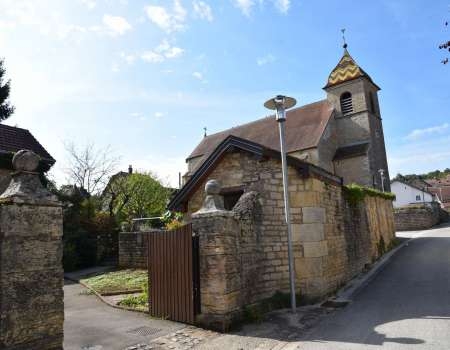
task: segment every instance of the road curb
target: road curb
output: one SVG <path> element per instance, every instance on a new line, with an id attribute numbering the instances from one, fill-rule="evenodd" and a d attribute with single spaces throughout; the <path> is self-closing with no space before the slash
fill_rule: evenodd
<path id="1" fill-rule="evenodd" d="M 87 289 L 91 292 L 101 301 L 107 305 L 114 308 L 124 310 L 135 312 L 144 313 L 148 313 L 148 311 L 135 309 L 124 306 L 117 305 L 112 303 L 107 300 L 100 294 L 88 285 L 74 278 L 68 277 L 65 273 L 64 278 L 65 279 L 70 281 L 81 285 Z"/>
<path id="2" fill-rule="evenodd" d="M 409 243 L 414 238 L 406 239 L 406 240 L 380 258 L 367 273 L 365 273 L 353 279 L 345 286 L 337 292 L 336 296 L 330 299 L 329 301 L 337 305 L 341 304 L 343 307 L 353 300 L 355 296 L 361 292 L 386 266 L 390 261 L 394 255 Z"/>

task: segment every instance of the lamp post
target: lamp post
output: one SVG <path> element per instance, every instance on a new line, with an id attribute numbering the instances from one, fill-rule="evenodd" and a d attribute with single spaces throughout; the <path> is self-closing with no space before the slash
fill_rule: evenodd
<path id="1" fill-rule="evenodd" d="M 295 275 L 292 242 L 292 234 L 290 214 L 290 208 L 288 188 L 288 173 L 286 156 L 285 133 L 286 110 L 296 105 L 296 100 L 293 98 L 279 95 L 263 103 L 265 107 L 271 110 L 276 110 L 276 119 L 279 125 L 280 143 L 281 155 L 282 163 L 283 185 L 285 212 L 285 220 L 287 225 L 288 241 L 288 254 L 289 268 L 290 284 L 291 304 L 291 308 L 294 313 L 296 310 Z"/>
<path id="2" fill-rule="evenodd" d="M 381 181 L 382 192 L 385 192 L 384 183 L 385 178 L 384 173 L 384 169 L 379 169 L 378 171 L 380 175 Z"/>

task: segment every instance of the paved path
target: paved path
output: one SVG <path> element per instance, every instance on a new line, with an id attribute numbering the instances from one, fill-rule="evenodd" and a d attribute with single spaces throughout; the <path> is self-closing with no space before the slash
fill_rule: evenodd
<path id="1" fill-rule="evenodd" d="M 395 255 L 387 267 L 356 297 L 354 302 L 347 307 L 336 312 L 324 320 L 306 336 L 299 346 L 294 348 L 309 350 L 324 349 L 343 349 L 347 350 L 358 349 L 450 349 L 450 228 L 446 227 L 417 233 L 407 233 L 403 236 L 417 237 Z"/>
<path id="2" fill-rule="evenodd" d="M 176 331 L 185 327 L 184 325 L 168 321 L 158 320 L 149 318 L 147 314 L 126 311 L 113 308 L 100 301 L 96 296 L 88 294 L 86 289 L 80 285 L 66 280 L 64 289 L 65 295 L 65 306 L 64 345 L 64 350 L 122 350 L 137 344 L 145 344 L 156 338 Z"/>
<path id="3" fill-rule="evenodd" d="M 328 314 L 324 309 L 303 310 L 296 315 L 280 312 L 261 324 L 246 326 L 241 332 L 223 335 L 191 327 L 180 330 L 183 326 L 169 321 L 151 320 L 147 316 L 110 308 L 91 295 L 82 295 L 83 288 L 76 284 L 66 285 L 65 350 L 80 349 L 92 350 L 123 349 L 136 344 L 148 344 L 148 349 L 261 350 L 320 350 L 389 349 L 450 349 L 450 226 L 421 232 L 403 233 L 399 235 L 413 239 L 393 257 L 384 270 L 346 307 Z M 149 332 L 155 328 L 161 331 L 146 337 L 137 335 L 139 329 Z"/>

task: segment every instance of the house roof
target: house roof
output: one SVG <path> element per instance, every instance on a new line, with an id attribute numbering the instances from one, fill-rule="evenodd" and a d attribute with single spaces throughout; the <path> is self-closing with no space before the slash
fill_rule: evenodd
<path id="1" fill-rule="evenodd" d="M 286 129 L 286 144 L 288 153 L 300 150 L 316 147 L 333 112 L 333 107 L 327 100 L 323 100 L 287 111 Z M 188 159 L 202 156 L 207 157 L 215 150 L 218 145 L 231 135 L 240 138 L 245 139 L 271 149 L 280 151 L 278 127 L 277 122 L 273 116 L 270 116 L 205 137 L 189 156 Z"/>
<path id="2" fill-rule="evenodd" d="M 231 135 L 229 135 L 221 142 L 197 169 L 186 183 L 175 195 L 171 200 L 168 206 L 169 210 L 180 210 L 190 197 L 198 188 L 204 178 L 208 176 L 221 160 L 226 153 L 235 150 L 242 150 L 250 153 L 262 159 L 267 158 L 272 158 L 281 159 L 281 155 L 279 151 L 268 148 L 263 145 Z M 301 175 L 305 177 L 314 177 L 335 185 L 342 184 L 342 178 L 314 165 L 300 160 L 291 156 L 287 156 L 287 163 L 298 170 Z"/>
<path id="3" fill-rule="evenodd" d="M 49 161 L 55 162 L 54 158 L 50 155 L 28 130 L 11 126 L 0 124 L 0 151 L 5 152 L 10 152 L 15 153 L 20 150 L 24 149 L 33 151 L 37 154 L 42 158 Z"/>
<path id="4" fill-rule="evenodd" d="M 333 159 L 333 161 L 349 158 L 358 156 L 366 154 L 369 146 L 369 142 L 364 142 L 360 143 L 346 146 L 340 147 L 337 149 Z"/>
<path id="5" fill-rule="evenodd" d="M 356 62 L 349 53 L 345 47 L 344 49 L 344 53 L 342 57 L 337 65 L 332 71 L 329 76 L 325 88 L 328 88 L 342 83 L 348 81 L 362 77 L 366 78 L 379 89 L 379 87 L 373 82 L 371 78 Z"/>
<path id="6" fill-rule="evenodd" d="M 427 193 L 433 196 L 434 194 L 433 192 L 429 191 L 429 189 L 420 188 L 416 186 L 413 184 L 405 182 L 398 180 L 394 180 L 390 182 L 392 184 L 396 182 L 400 183 L 415 189 L 422 192 Z"/>
<path id="7" fill-rule="evenodd" d="M 41 157 L 42 161 L 45 163 L 44 170 L 48 170 L 55 162 L 55 160 L 36 139 L 28 130 L 11 126 L 0 124 L 0 154 L 9 159 L 12 158 L 13 154 L 22 149 L 31 150 Z"/>
<path id="8" fill-rule="evenodd" d="M 434 194 L 444 203 L 450 203 L 450 187 L 431 187 L 427 189 L 429 190 L 428 191 Z"/>

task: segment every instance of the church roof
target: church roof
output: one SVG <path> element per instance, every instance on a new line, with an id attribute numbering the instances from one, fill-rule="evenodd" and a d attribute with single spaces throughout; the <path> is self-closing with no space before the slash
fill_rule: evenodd
<path id="1" fill-rule="evenodd" d="M 348 81 L 362 77 L 366 78 L 373 84 L 378 87 L 372 80 L 370 76 L 359 66 L 349 53 L 345 46 L 344 53 L 342 57 L 337 65 L 332 71 L 329 76 L 325 89 L 342 83 Z"/>
<path id="2" fill-rule="evenodd" d="M 333 106 L 326 100 L 320 101 L 287 111 L 286 126 L 286 143 L 288 153 L 300 150 L 316 147 L 318 144 L 328 122 L 333 113 Z M 220 143 L 224 141 L 230 135 L 254 142 L 273 150 L 280 151 L 278 128 L 277 122 L 273 116 L 270 116 L 205 137 L 189 156 L 188 159 L 201 156 L 208 157 Z"/>

